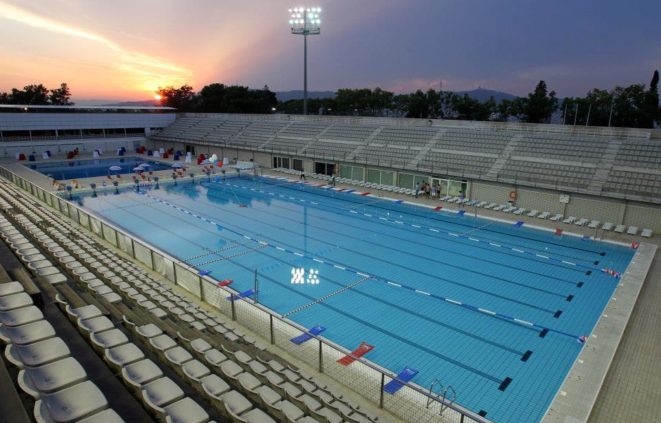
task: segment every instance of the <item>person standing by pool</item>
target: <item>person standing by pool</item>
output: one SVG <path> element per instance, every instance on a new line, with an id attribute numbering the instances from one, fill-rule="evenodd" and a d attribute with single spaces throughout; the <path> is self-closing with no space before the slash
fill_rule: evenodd
<path id="1" fill-rule="evenodd" d="M 420 192 L 420 182 L 417 182 L 415 188 L 415 198 L 418 198 L 418 196 Z"/>
<path id="2" fill-rule="evenodd" d="M 300 176 L 300 180 L 306 180 L 305 174 L 304 171 L 301 171 Z"/>

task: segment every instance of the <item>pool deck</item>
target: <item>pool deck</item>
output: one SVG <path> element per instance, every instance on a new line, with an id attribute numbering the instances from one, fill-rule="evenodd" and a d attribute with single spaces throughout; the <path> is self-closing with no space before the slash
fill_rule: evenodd
<path id="1" fill-rule="evenodd" d="M 595 423 L 642 422 L 661 421 L 661 366 L 658 361 L 661 356 L 661 338 L 658 331 L 661 326 L 661 260 L 657 255 L 648 274 L 619 346 L 595 403 L 588 421 Z M 660 244 L 657 236 L 656 243 Z"/>
<path id="2" fill-rule="evenodd" d="M 598 322 L 577 359 L 572 369 L 561 386 L 543 421 L 546 423 L 586 422 L 596 402 L 624 334 L 629 320 L 653 261 L 657 246 L 653 244 L 643 243 L 638 249 Z M 618 421 L 636 421 L 628 419 Z"/>
<path id="3" fill-rule="evenodd" d="M 661 368 L 657 359 L 661 354 L 661 339 L 658 335 L 658 328 L 661 323 L 661 285 L 655 282 L 661 278 L 661 260 L 655 258 L 659 237 L 655 237 L 641 244 L 613 297 L 551 405 L 543 421 L 547 423 L 608 422 L 637 421 L 657 421 L 661 413 Z M 594 235 L 594 230 L 567 224 L 479 209 L 478 216 L 499 219 L 522 220 L 528 224 L 548 229 L 561 228 L 579 235 Z M 2 164 L 16 173 L 29 179 L 43 188 L 54 191 L 52 180 L 12 160 L 5 160 Z M 378 191 L 374 194 L 431 206 L 443 205 L 450 210 L 454 205 L 395 193 Z M 604 240 L 628 244 L 635 240 L 640 242 L 642 238 L 624 234 L 604 233 Z M 108 178 L 100 177 L 81 180 L 82 185 L 87 186 L 93 181 L 99 186 Z M 205 177 L 201 172 L 202 166 L 187 164 L 189 170 L 195 172 L 197 178 Z M 171 170 L 153 172 L 163 181 L 170 180 Z M 266 170 L 265 174 L 276 176 L 292 176 Z M 132 181 L 127 176 L 125 185 L 132 185 Z M 339 183 L 338 187 L 350 187 Z"/>

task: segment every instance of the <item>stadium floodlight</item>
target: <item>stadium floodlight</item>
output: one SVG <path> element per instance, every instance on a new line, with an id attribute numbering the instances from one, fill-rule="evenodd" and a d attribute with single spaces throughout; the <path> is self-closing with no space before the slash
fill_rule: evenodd
<path id="1" fill-rule="evenodd" d="M 304 94 L 303 113 L 307 116 L 307 35 L 319 35 L 321 31 L 321 21 L 320 17 L 322 10 L 318 7 L 305 8 L 303 7 L 296 7 L 289 10 L 290 17 L 289 22 L 291 33 L 295 35 L 303 35 L 304 41 Z"/>

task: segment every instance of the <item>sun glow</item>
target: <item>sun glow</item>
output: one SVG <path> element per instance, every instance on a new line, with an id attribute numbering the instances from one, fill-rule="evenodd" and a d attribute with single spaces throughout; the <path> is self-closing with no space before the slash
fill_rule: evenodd
<path id="1" fill-rule="evenodd" d="M 64 22 L 58 21 L 0 1 L 0 21 L 3 19 L 23 24 L 38 30 L 67 36 L 78 39 L 83 43 L 92 43 L 97 46 L 102 47 L 101 51 L 108 62 L 106 69 L 111 68 L 121 73 L 121 84 L 123 88 L 140 92 L 154 92 L 158 87 L 171 85 L 178 86 L 192 80 L 192 71 L 162 58 L 146 54 L 142 52 L 126 48 L 107 36 Z"/>

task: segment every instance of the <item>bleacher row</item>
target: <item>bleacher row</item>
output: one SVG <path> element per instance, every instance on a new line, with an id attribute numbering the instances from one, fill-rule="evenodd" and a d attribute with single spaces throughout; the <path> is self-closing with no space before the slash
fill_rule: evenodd
<path id="1" fill-rule="evenodd" d="M 454 127 L 450 121 L 447 125 L 423 126 L 393 126 L 362 124 L 351 125 L 331 120 L 290 121 L 230 118 L 224 116 L 199 118 L 183 117 L 153 136 L 153 140 L 178 142 L 197 141 L 206 144 L 293 155 L 394 167 L 507 182 L 516 179 L 517 183 L 537 185 L 544 180 L 550 185 L 577 191 L 656 201 L 661 200 L 661 177 L 656 173 L 661 159 L 661 142 L 650 138 L 649 132 L 641 131 L 631 134 L 608 135 L 604 131 L 574 130 L 548 132 L 517 128 L 482 128 Z M 654 189 L 635 187 L 645 174 L 655 180 Z M 606 166 L 606 180 L 595 180 L 595 167 Z M 560 181 L 552 181 L 557 174 L 537 171 L 541 168 L 556 168 L 563 175 Z M 627 172 L 630 183 L 621 183 L 621 172 Z M 620 165 L 635 167 L 629 171 L 615 169 Z M 618 152 L 615 161 L 608 155 L 607 151 Z M 422 149 L 429 149 L 429 153 L 416 158 Z M 499 158 L 504 161 L 504 166 L 495 168 Z M 612 141 L 618 145 L 608 150 Z M 557 162 L 568 161 L 563 165 Z"/>
<path id="2" fill-rule="evenodd" d="M 580 226 L 584 226 L 593 229 L 601 229 L 605 231 L 613 231 L 619 233 L 626 233 L 630 235 L 638 235 L 640 229 L 635 226 L 618 225 L 608 222 L 601 222 L 595 219 L 583 218 L 578 218 L 574 216 L 565 217 L 562 213 L 554 213 L 534 209 L 529 211 L 525 208 L 514 206 L 510 204 L 501 204 L 473 199 L 446 195 L 437 199 L 442 202 L 453 203 L 459 206 L 474 207 L 507 213 L 511 213 L 518 216 L 525 215 L 532 218 L 536 218 Z M 413 189 L 374 183 L 338 177 L 335 181 L 340 183 L 400 194 L 415 196 L 417 192 Z M 332 177 L 327 175 L 314 173 L 306 176 L 323 181 L 332 182 Z M 280 168 L 273 168 L 274 171 L 290 174 L 296 176 L 300 176 L 301 172 L 292 169 Z M 643 237 L 651 237 L 654 232 L 650 229 L 642 229 L 639 234 Z"/>
<path id="3" fill-rule="evenodd" d="M 222 315 L 210 312 L 157 280 L 141 268 L 95 240 L 85 232 L 7 183 L 0 183 L 0 231 L 14 252 L 34 274 L 56 290 L 55 301 L 88 343 L 122 383 L 155 419 L 175 423 L 204 423 L 212 420 L 255 423 L 282 422 L 368 422 L 380 420 L 311 375 L 285 362 Z M 94 421 L 99 422 L 123 421 L 118 414 L 121 410 L 111 410 L 103 393 L 85 378 L 85 372 L 68 351 L 68 339 L 58 338 L 49 323 L 15 283 L 0 285 L 0 338 L 7 346 L 5 354 L 8 361 L 20 369 L 18 383 L 22 390 L 35 398 L 34 415 L 38 422 Z"/>

